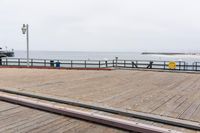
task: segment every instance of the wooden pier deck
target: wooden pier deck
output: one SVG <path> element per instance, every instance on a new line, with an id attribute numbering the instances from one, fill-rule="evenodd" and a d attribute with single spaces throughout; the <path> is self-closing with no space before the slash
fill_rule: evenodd
<path id="1" fill-rule="evenodd" d="M 84 121 L 75 119 L 68 117 L 45 112 L 25 107 L 4 102 L 0 102 L 0 132 L 3 133 L 28 133 L 73 133 L 71 132 L 78 133 L 89 133 L 87 132 L 94 133 L 92 132 L 101 133 L 105 132 L 110 133 L 108 132 L 117 133 L 125 133 L 128 131 L 124 131 L 117 129 L 113 128 L 91 123 Z"/>
<path id="2" fill-rule="evenodd" d="M 130 110 L 171 117 L 179 119 L 183 119 L 191 121 L 200 122 L 200 74 L 175 73 L 142 71 L 124 70 L 102 71 L 55 70 L 23 69 L 2 69 L 0 71 L 0 88 L 13 88 L 27 92 L 36 92 L 42 94 L 47 94 L 61 98 L 64 97 L 90 103 L 103 105 L 122 109 L 126 110 Z M 193 133 L 199 131 L 193 131 L 165 125 L 159 125 L 161 126 Z M 58 117 L 65 122 L 65 118 L 58 116 L 54 116 L 56 120 Z M 18 107 L 19 111 L 22 108 L 26 110 L 26 108 L 21 106 Z M 9 103 L 2 102 L 0 103 L 6 106 Z M 17 106 L 15 105 L 9 104 L 9 106 Z M 41 111 L 34 111 L 39 113 Z"/>

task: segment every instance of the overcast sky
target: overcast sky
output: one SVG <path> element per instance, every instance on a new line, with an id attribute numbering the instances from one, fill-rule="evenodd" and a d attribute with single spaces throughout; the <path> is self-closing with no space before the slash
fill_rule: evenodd
<path id="1" fill-rule="evenodd" d="M 30 50 L 69 51 L 147 51 L 178 52 L 195 52 L 200 51 L 200 0 L 0 0 L 0 46 L 5 47 L 5 45 L 16 50 L 25 50 L 26 48 L 25 36 L 21 32 L 22 23 L 28 23 L 30 26 Z"/>

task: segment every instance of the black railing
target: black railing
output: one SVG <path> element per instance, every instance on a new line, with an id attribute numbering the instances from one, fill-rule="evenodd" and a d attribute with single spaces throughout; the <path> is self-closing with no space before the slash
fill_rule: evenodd
<path id="1" fill-rule="evenodd" d="M 113 67 L 113 61 L 109 60 L 76 60 L 61 60 L 43 59 L 30 59 L 29 62 L 30 66 L 33 67 L 39 66 L 48 67 L 56 67 L 73 68 L 106 68 Z M 27 59 L 21 58 L 2 58 L 0 62 L 0 65 L 5 66 L 27 66 Z"/>
<path id="2" fill-rule="evenodd" d="M 158 69 L 171 70 L 169 67 L 169 63 L 172 61 L 160 61 L 151 60 L 153 61 L 141 60 L 116 60 L 115 63 L 116 65 L 117 63 L 116 67 L 121 68 L 119 67 L 124 68 L 134 68 L 151 69 Z M 183 61 L 173 61 L 174 62 L 175 62 L 176 66 L 176 68 L 172 70 L 189 70 L 193 70 L 193 65 L 189 65 L 185 62 Z"/>
<path id="3" fill-rule="evenodd" d="M 45 67 L 49 67 L 68 68 L 117 68 L 144 69 L 157 69 L 168 70 L 187 71 L 200 71 L 200 62 L 195 62 L 191 64 L 186 63 L 185 61 L 173 61 L 174 62 L 175 62 L 176 66 L 174 69 L 170 69 L 169 67 L 169 63 L 172 61 L 160 61 L 152 60 L 151 61 L 145 60 L 62 60 L 42 59 L 31 59 L 29 60 L 31 68 L 32 67 L 38 67 L 36 66 Z M 0 63 L 1 66 L 27 66 L 27 59 L 23 58 L 1 58 Z"/>

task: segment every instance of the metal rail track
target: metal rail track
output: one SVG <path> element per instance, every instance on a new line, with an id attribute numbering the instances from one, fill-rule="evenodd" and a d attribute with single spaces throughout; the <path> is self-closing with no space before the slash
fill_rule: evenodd
<path id="1" fill-rule="evenodd" d="M 145 113 L 133 111 L 129 111 L 123 110 L 116 108 L 106 107 L 99 105 L 95 105 L 82 102 L 64 98 L 56 98 L 48 95 L 40 94 L 32 92 L 20 92 L 19 90 L 15 89 L 4 89 L 0 88 L 0 92 L 4 92 L 12 94 L 34 98 L 40 99 L 43 100 L 65 104 L 81 107 L 85 108 L 92 109 L 105 112 L 116 114 L 129 117 L 132 117 L 145 120 L 161 123 L 165 124 L 170 125 L 181 127 L 194 130 L 200 130 L 200 123 L 196 122 L 189 121 L 185 120 L 178 119 L 167 117 L 156 115 Z"/>
<path id="2" fill-rule="evenodd" d="M 144 133 L 182 133 L 177 131 L 176 131 L 158 127 L 135 122 L 118 118 L 114 118 L 109 116 L 102 115 L 95 113 L 84 111 L 79 110 L 65 107 L 57 105 L 53 105 L 52 103 L 42 102 L 37 100 L 24 98 L 24 97 L 3 92 L 1 92 L 0 95 L 0 100 L 1 100 L 12 103 L 37 109 L 54 113 L 80 119 L 89 121 L 117 128 L 129 131 Z"/>

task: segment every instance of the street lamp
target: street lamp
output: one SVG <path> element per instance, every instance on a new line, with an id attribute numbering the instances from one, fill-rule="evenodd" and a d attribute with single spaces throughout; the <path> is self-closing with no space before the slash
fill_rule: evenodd
<path id="1" fill-rule="evenodd" d="M 22 31 L 23 34 L 26 34 L 27 40 L 27 67 L 31 66 L 29 64 L 29 25 L 27 24 L 23 24 Z"/>

